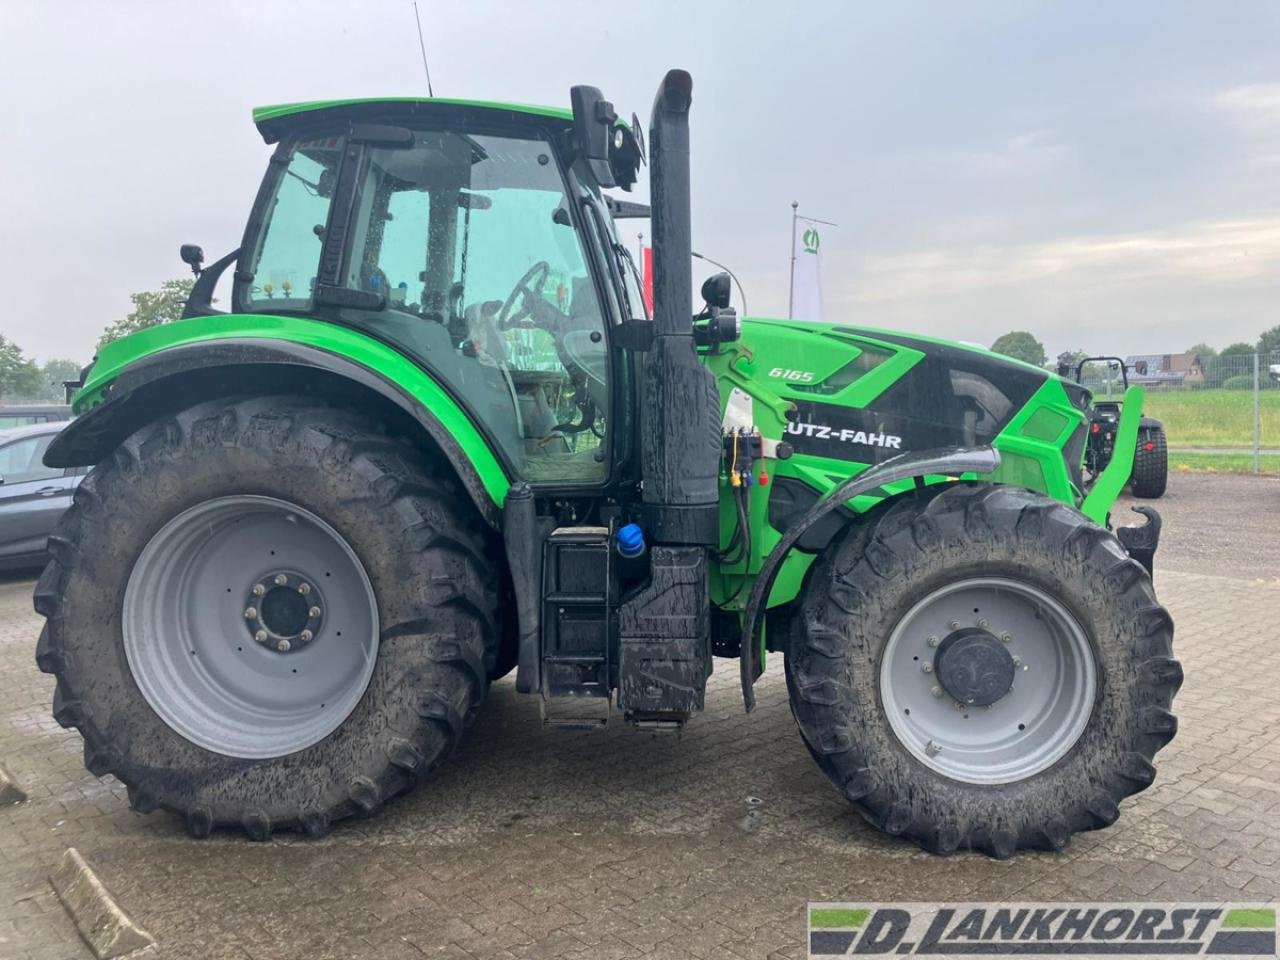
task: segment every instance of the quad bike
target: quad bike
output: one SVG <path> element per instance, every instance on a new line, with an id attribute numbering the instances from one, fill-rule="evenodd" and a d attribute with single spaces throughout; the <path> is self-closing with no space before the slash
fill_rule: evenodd
<path id="1" fill-rule="evenodd" d="M 317 835 L 431 778 L 465 737 L 492 683 L 514 668 L 516 691 L 537 698 L 548 725 L 594 726 L 615 715 L 643 730 L 677 732 L 699 712 L 716 658 L 735 661 L 747 710 L 769 653 L 782 654 L 794 717 L 819 767 L 870 823 L 938 852 L 1064 847 L 1073 833 L 1114 823 L 1122 800 L 1153 782 L 1153 755 L 1175 735 L 1171 701 L 1181 681 L 1169 615 L 1156 599 L 1149 574 L 1156 527 L 1110 532 L 1107 514 L 1129 474 L 1142 397 L 1135 387 L 1119 416 L 1113 456 L 1087 494 L 1081 470 L 1093 413 L 1086 390 L 1046 371 L 960 344 L 847 324 L 737 318 L 728 308 L 728 276 L 709 277 L 697 315 L 692 306 L 688 73 L 672 70 L 659 86 L 650 121 L 651 209 L 604 192 L 633 185 L 647 154 L 639 120 L 624 123 L 594 87 L 573 87 L 570 110 L 441 99 L 336 101 L 263 107 L 254 120 L 273 153 L 239 248 L 206 267 L 198 246 L 181 249 L 198 278 L 182 319 L 109 344 L 86 373 L 73 420 L 46 454 L 49 465 L 94 465 L 50 542 L 53 558 L 36 587 L 39 667 L 57 677 L 53 716 L 81 732 L 88 769 L 123 780 L 136 810 L 172 810 L 195 836 L 234 826 L 261 840 L 282 829 Z M 615 220 L 649 215 L 655 257 L 652 319 Z M 230 278 L 230 313 L 212 307 L 215 283 Z"/>

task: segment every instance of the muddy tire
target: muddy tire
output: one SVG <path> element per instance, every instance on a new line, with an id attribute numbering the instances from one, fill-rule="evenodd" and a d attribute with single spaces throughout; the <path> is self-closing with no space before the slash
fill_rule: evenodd
<path id="1" fill-rule="evenodd" d="M 452 753 L 487 690 L 488 675 L 499 667 L 499 562 L 485 527 L 445 465 L 363 417 L 300 399 L 273 397 L 201 404 L 137 432 L 86 477 L 50 541 L 52 558 L 36 586 L 35 609 L 47 619 L 36 650 L 39 668 L 57 677 L 53 714 L 60 725 L 80 730 L 88 770 L 122 780 L 135 810 L 172 810 L 197 837 L 223 826 L 238 826 L 256 840 L 286 828 L 321 836 L 338 819 L 377 812 L 385 801 L 431 775 Z"/>
<path id="2" fill-rule="evenodd" d="M 886 506 L 829 548 L 811 573 L 799 615 L 793 619 L 785 669 L 793 714 L 818 765 L 871 824 L 941 854 L 971 848 L 1003 859 L 1021 848 L 1062 849 L 1075 832 L 1105 827 L 1117 820 L 1121 800 L 1153 783 L 1153 758 L 1177 731 L 1170 704 L 1183 676 L 1171 649 L 1173 627 L 1169 615 L 1155 600 L 1150 579 L 1110 533 L 1065 505 L 1022 489 L 966 483 L 932 487 Z"/>
<path id="3" fill-rule="evenodd" d="M 1131 477 L 1131 488 L 1134 496 L 1146 499 L 1154 499 L 1163 496 L 1167 488 L 1168 470 L 1168 455 L 1166 435 L 1162 426 L 1142 427 L 1139 433 Z"/>

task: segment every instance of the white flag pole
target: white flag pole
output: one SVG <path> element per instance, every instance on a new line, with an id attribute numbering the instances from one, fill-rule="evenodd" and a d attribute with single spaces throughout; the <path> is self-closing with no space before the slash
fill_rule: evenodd
<path id="1" fill-rule="evenodd" d="M 815 225 L 838 226 L 835 222 L 809 216 L 800 217 L 798 213 L 798 202 L 793 202 L 789 303 L 788 317 L 794 320 L 798 308 L 803 319 L 821 322 L 823 316 L 821 282 L 821 259 L 819 249 L 820 239 Z M 805 256 L 803 262 L 798 258 L 798 244 L 799 226 L 802 219 L 807 226 L 803 238 Z"/>
<path id="2" fill-rule="evenodd" d="M 793 201 L 791 205 L 792 211 L 791 252 L 790 260 L 789 293 L 788 319 L 793 319 L 794 303 L 794 278 L 796 259 L 795 230 L 797 215 L 798 201 Z"/>

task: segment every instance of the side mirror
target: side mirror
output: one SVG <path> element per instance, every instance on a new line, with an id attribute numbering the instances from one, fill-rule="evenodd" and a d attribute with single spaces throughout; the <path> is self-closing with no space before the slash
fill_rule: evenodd
<path id="1" fill-rule="evenodd" d="M 708 277 L 701 286 L 701 295 L 708 306 L 713 308 L 724 309 L 730 305 L 731 297 L 731 282 L 730 275 L 724 271 Z"/>
<path id="2" fill-rule="evenodd" d="M 614 187 L 615 183 L 610 162 L 610 145 L 613 127 L 618 117 L 612 104 L 604 99 L 600 89 L 590 86 L 578 85 L 571 87 L 570 94 L 573 117 L 573 130 L 575 143 L 600 185 L 604 187 Z"/>
<path id="3" fill-rule="evenodd" d="M 204 256 L 201 246 L 193 244 L 182 244 L 180 247 L 180 257 L 184 263 L 190 266 L 194 275 L 198 277 L 202 271 L 202 267 Z"/>

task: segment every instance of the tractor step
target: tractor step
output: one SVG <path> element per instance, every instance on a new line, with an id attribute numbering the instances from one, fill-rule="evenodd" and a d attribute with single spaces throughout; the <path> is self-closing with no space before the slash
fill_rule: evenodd
<path id="1" fill-rule="evenodd" d="M 559 697 L 541 700 L 541 716 L 544 727 L 552 727 L 560 729 L 598 729 L 607 726 L 611 713 L 611 697 Z"/>
<path id="2" fill-rule="evenodd" d="M 652 715 L 638 714 L 629 714 L 626 719 L 638 730 L 658 734 L 680 734 L 688 721 L 689 715 L 685 713 L 675 713 L 673 714 L 656 714 Z"/>
<path id="3" fill-rule="evenodd" d="M 578 703 L 585 699 L 606 700 L 606 710 L 614 682 L 610 633 L 617 601 L 617 589 L 610 546 L 610 529 L 602 527 L 563 527 L 553 530 L 544 543 L 541 646 L 541 693 L 544 701 L 566 701 Z M 576 725 L 580 708 L 574 706 L 568 719 Z M 587 721 L 593 724 L 600 723 L 594 716 Z M 544 705 L 544 720 L 549 716 Z M 554 717 L 547 722 L 560 722 Z"/>

